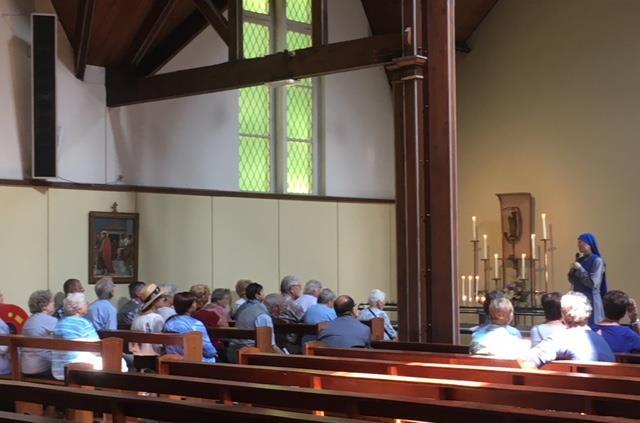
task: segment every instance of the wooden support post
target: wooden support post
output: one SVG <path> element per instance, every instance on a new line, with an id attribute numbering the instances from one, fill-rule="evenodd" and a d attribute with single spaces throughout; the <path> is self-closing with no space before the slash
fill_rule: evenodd
<path id="1" fill-rule="evenodd" d="M 244 58 L 243 47 L 243 4 L 242 0 L 229 0 L 228 7 L 228 24 L 229 34 L 228 42 L 229 50 L 229 61 L 240 60 Z"/>
<path id="2" fill-rule="evenodd" d="M 75 75 L 78 79 L 83 80 L 86 67 L 87 56 L 89 45 L 96 0 L 79 0 L 76 18 L 75 34 L 74 35 L 73 45 L 75 53 Z"/>
<path id="3" fill-rule="evenodd" d="M 267 353 L 273 352 L 273 329 L 269 327 L 257 327 L 256 330 L 256 347 L 262 352 L 269 352 Z"/>
<path id="4" fill-rule="evenodd" d="M 318 47 L 327 43 L 327 5 L 326 0 L 312 0 L 312 44 L 314 47 Z"/>
<path id="5" fill-rule="evenodd" d="M 107 371 L 120 372 L 122 368 L 122 361 L 123 341 L 119 338 L 106 338 L 101 341 L 101 355 L 103 370 Z"/>
<path id="6" fill-rule="evenodd" d="M 196 331 L 184 334 L 184 341 L 183 348 L 184 352 L 183 357 L 184 360 L 193 361 L 202 361 L 202 333 Z"/>

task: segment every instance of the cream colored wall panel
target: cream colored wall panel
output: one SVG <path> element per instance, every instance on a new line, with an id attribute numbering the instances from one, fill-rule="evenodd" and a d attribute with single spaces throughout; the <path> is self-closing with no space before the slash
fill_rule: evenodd
<path id="1" fill-rule="evenodd" d="M 337 290 L 338 284 L 338 263 L 337 204 L 326 202 L 294 201 L 281 200 L 279 204 L 279 224 L 280 278 L 291 273 L 300 277 L 303 283 L 310 279 L 319 280 L 326 287 Z"/>
<path id="2" fill-rule="evenodd" d="M 197 283 L 212 284 L 212 228 L 211 211 L 212 201 L 211 197 L 145 193 L 137 193 L 137 209 L 140 216 L 140 279 L 146 282 L 163 283 L 174 283 L 182 291 Z"/>
<path id="3" fill-rule="evenodd" d="M 0 240 L 0 267 L 2 271 L 2 280 L 0 284 L 0 291 L 4 294 L 5 302 L 19 305 L 28 311 L 27 303 L 29 294 L 37 289 L 47 289 L 47 190 L 40 190 L 28 187 L 0 187 Z"/>
<path id="4" fill-rule="evenodd" d="M 388 296 L 388 302 L 392 302 L 397 303 L 397 256 L 396 233 L 396 208 L 395 204 L 388 205 L 390 219 L 389 223 L 390 239 L 390 252 L 389 256 L 390 266 L 390 277 L 389 275 L 390 284 Z"/>
<path id="5" fill-rule="evenodd" d="M 91 300 L 95 299 L 95 295 L 93 285 L 88 286 L 87 282 L 89 274 L 88 267 L 88 235 L 89 211 L 110 211 L 110 207 L 114 202 L 118 202 L 118 211 L 123 212 L 135 212 L 135 194 L 127 192 L 93 191 L 84 190 L 52 189 L 49 192 L 49 250 L 50 254 L 49 271 L 50 288 L 53 293 L 62 292 L 62 285 L 66 279 L 75 277 L 81 280 L 86 289 L 87 297 Z M 117 285 L 114 305 L 124 297 L 128 297 L 127 285 Z"/>
<path id="6" fill-rule="evenodd" d="M 389 226 L 390 218 L 390 210 L 387 204 L 361 204 L 339 203 L 338 208 L 339 291 L 342 294 L 347 294 L 352 296 L 356 302 L 365 302 L 371 289 L 378 288 L 389 293 L 391 288 L 390 270 L 391 235 Z"/>
<path id="7" fill-rule="evenodd" d="M 214 197 L 213 202 L 213 265 L 214 287 L 227 287 L 233 289 L 237 280 L 242 278 L 246 278 L 258 281 L 264 286 L 266 292 L 276 292 L 279 286 L 278 255 L 278 200 L 234 198 Z"/>

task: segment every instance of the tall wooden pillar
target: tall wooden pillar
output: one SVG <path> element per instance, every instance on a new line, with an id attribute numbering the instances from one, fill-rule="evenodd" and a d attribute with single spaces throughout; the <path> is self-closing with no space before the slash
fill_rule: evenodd
<path id="1" fill-rule="evenodd" d="M 429 342 L 456 342 L 458 338 L 458 314 L 456 300 L 457 259 L 456 244 L 457 240 L 456 205 L 455 73 L 454 6 L 454 0 L 403 0 L 403 57 L 396 59 L 387 67 L 392 79 L 394 106 L 396 205 L 398 292 L 400 335 L 402 340 Z"/>

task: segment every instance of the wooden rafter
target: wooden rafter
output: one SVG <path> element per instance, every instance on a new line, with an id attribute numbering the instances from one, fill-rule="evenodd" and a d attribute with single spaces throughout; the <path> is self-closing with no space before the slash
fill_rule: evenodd
<path id="1" fill-rule="evenodd" d="M 280 80 L 304 78 L 385 64 L 402 54 L 401 40 L 399 34 L 387 34 L 304 49 L 293 52 L 284 52 L 253 59 L 248 59 L 167 73 L 145 78 L 140 78 L 118 69 L 107 69 L 107 105 L 111 107 L 208 93 L 241 88 Z"/>
<path id="2" fill-rule="evenodd" d="M 312 46 L 320 46 L 326 44 L 327 40 L 327 4 L 326 0 L 312 0 Z"/>
<path id="3" fill-rule="evenodd" d="M 216 7 L 212 0 L 192 0 L 198 9 L 226 44 L 229 45 L 229 22 L 222 14 L 221 10 Z"/>
<path id="4" fill-rule="evenodd" d="M 145 76 L 152 75 L 168 62 L 190 42 L 206 28 L 208 24 L 206 20 L 198 10 L 197 10 L 190 15 L 170 34 L 144 56 L 136 68 L 136 74 L 140 76 Z"/>
<path id="5" fill-rule="evenodd" d="M 228 6 L 229 26 L 229 61 L 234 61 L 243 59 L 244 55 L 243 46 L 243 8 L 241 0 L 229 0 Z"/>
<path id="6" fill-rule="evenodd" d="M 134 65 L 138 65 L 142 60 L 156 40 L 176 4 L 176 0 L 159 0 L 155 2 L 153 7 L 145 19 L 141 28 L 136 35 L 135 39 L 129 51 L 127 62 Z"/>
<path id="7" fill-rule="evenodd" d="M 78 79 L 83 80 L 87 61 L 87 55 L 90 39 L 91 28 L 95 9 L 96 0 L 79 0 L 73 44 L 75 52 L 75 75 Z"/>

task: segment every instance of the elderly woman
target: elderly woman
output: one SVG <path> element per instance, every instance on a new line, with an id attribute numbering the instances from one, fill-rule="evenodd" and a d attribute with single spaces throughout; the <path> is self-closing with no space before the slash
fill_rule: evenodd
<path id="1" fill-rule="evenodd" d="M 29 298 L 28 303 L 29 309 L 32 314 L 25 323 L 22 333 L 24 336 L 39 337 L 50 337 L 58 321 L 53 315 L 55 310 L 52 293 L 48 290 L 40 290 L 32 293 Z M 51 351 L 38 349 L 24 348 L 21 351 L 21 365 L 22 373 L 35 377 L 51 378 L 51 367 L 52 355 Z"/>
<path id="2" fill-rule="evenodd" d="M 317 303 L 318 296 L 319 296 L 322 289 L 322 283 L 316 280 L 310 280 L 304 285 L 303 295 L 296 300 L 296 303 L 304 310 L 305 314 L 309 307 Z"/>
<path id="3" fill-rule="evenodd" d="M 535 346 L 541 342 L 544 339 L 558 331 L 563 331 L 565 328 L 561 315 L 561 294 L 557 292 L 553 292 L 549 293 L 545 293 L 541 298 L 541 303 L 545 316 L 545 323 L 531 327 L 531 345 Z"/>
<path id="4" fill-rule="evenodd" d="M 207 308 L 219 316 L 217 326 L 221 326 L 225 327 L 229 326 L 229 320 L 231 320 L 230 313 L 230 305 L 231 293 L 229 289 L 221 288 L 217 288 L 212 292 L 211 297 L 211 302 Z"/>
<path id="5" fill-rule="evenodd" d="M 173 298 L 177 291 L 177 287 L 173 284 L 160 285 L 162 289 L 164 293 L 162 297 L 157 301 L 157 308 L 156 312 L 163 317 L 164 321 L 165 321 L 170 317 L 176 314 L 175 310 L 173 307 Z"/>
<path id="6" fill-rule="evenodd" d="M 591 305 L 584 294 L 571 291 L 561 297 L 561 308 L 562 320 L 567 329 L 557 332 L 546 338 L 524 355 L 524 361 L 520 364 L 524 367 L 539 367 L 554 360 L 602 361 L 609 362 L 615 361 L 614 354 L 604 338 L 592 330 L 587 324 L 592 311 Z"/>
<path id="7" fill-rule="evenodd" d="M 90 305 L 87 319 L 92 322 L 97 332 L 104 330 L 117 330 L 117 311 L 110 301 L 114 294 L 114 290 L 115 286 L 113 280 L 109 277 L 103 277 L 95 284 L 95 292 L 98 299 Z"/>
<path id="8" fill-rule="evenodd" d="M 71 293 L 64 299 L 63 306 L 65 317 L 57 323 L 53 331 L 54 338 L 88 341 L 99 341 L 99 337 L 92 323 L 84 317 L 88 312 L 88 305 L 84 293 Z M 101 368 L 101 361 L 99 357 L 89 352 L 59 351 L 54 351 L 52 355 L 52 373 L 55 379 L 64 380 L 64 368 L 69 364 L 79 362 L 83 362 L 92 364 L 96 367 Z"/>
<path id="9" fill-rule="evenodd" d="M 237 314 L 237 311 L 241 305 L 245 303 L 247 300 L 246 292 L 246 288 L 253 282 L 248 279 L 241 279 L 236 282 L 235 288 L 234 288 L 238 298 L 234 303 L 233 308 L 233 315 Z"/>
<path id="10" fill-rule="evenodd" d="M 216 362 L 217 351 L 211 342 L 207 331 L 202 322 L 192 317 L 196 309 L 196 298 L 194 294 L 190 292 L 180 292 L 175 295 L 174 300 L 174 307 L 177 314 L 169 318 L 165 323 L 163 331 L 171 333 L 183 333 L 195 331 L 201 332 L 203 336 L 203 362 Z M 168 345 L 166 349 L 167 354 L 176 354 L 183 355 L 183 347 Z"/>
<path id="11" fill-rule="evenodd" d="M 382 291 L 378 289 L 373 289 L 370 293 L 368 300 L 368 307 L 361 311 L 358 317 L 359 321 L 369 321 L 375 318 L 384 318 L 384 340 L 397 340 L 397 332 L 392 326 L 389 317 L 383 309 L 386 301 L 386 294 Z"/>
<path id="12" fill-rule="evenodd" d="M 636 352 L 640 351 L 640 322 L 636 302 L 625 293 L 617 290 L 607 292 L 603 299 L 603 303 L 605 319 L 598 324 L 593 326 L 593 330 L 602 335 L 607 342 L 614 353 L 623 353 Z M 620 320 L 628 313 L 631 328 L 620 325 Z"/>
<path id="13" fill-rule="evenodd" d="M 477 354 L 490 355 L 500 358 L 515 359 L 521 356 L 527 350 L 527 345 L 521 338 L 518 331 L 517 335 L 512 332 L 508 328 L 513 319 L 513 307 L 510 300 L 502 296 L 497 296 L 489 303 L 489 313 L 490 323 L 481 327 L 473 332 L 470 347 L 470 354 Z"/>
<path id="14" fill-rule="evenodd" d="M 157 305 L 165 293 L 163 289 L 158 287 L 155 284 L 151 283 L 146 285 L 143 290 L 142 295 L 144 302 L 139 315 L 135 317 L 132 323 L 131 330 L 152 333 L 157 333 L 162 332 L 165 320 L 161 315 L 157 313 Z M 156 363 L 157 357 L 163 353 L 162 345 L 157 344 L 139 343 L 129 343 L 129 348 L 134 356 L 134 365 L 137 370 L 141 371 L 144 369 L 156 370 Z"/>

